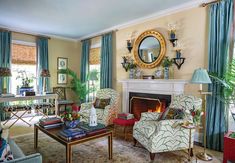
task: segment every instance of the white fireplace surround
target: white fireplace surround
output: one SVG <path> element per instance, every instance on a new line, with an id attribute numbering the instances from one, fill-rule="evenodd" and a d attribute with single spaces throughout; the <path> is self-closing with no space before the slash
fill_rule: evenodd
<path id="1" fill-rule="evenodd" d="M 122 80 L 118 82 L 122 83 L 123 90 L 122 101 L 122 111 L 125 112 L 129 112 L 129 93 L 132 92 L 144 93 L 155 94 L 172 95 L 176 94 L 180 94 L 184 93 L 184 85 L 190 82 L 188 80 L 174 79 L 170 79 L 166 80 L 162 79 L 125 79 L 127 80 Z"/>

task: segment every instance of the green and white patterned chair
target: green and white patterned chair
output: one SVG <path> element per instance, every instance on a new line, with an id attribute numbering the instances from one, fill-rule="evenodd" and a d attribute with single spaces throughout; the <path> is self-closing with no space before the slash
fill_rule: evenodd
<path id="1" fill-rule="evenodd" d="M 136 146 L 137 140 L 141 144 L 150 152 L 150 156 L 151 160 L 154 160 L 155 153 L 180 150 L 187 149 L 189 148 L 189 130 L 182 127 L 177 124 L 183 123 L 184 120 L 182 119 L 159 120 L 161 113 L 142 113 L 140 121 L 135 123 L 133 130 L 134 143 Z M 171 103 L 169 107 L 171 108 L 182 109 L 184 112 L 189 113 L 188 111 L 194 110 L 201 109 L 202 101 L 201 99 L 193 96 L 181 95 L 174 95 Z M 193 147 L 194 130 L 192 130 L 192 134 L 191 141 L 192 142 L 191 147 Z M 192 120 L 191 114 L 186 114 L 188 115 L 187 119 Z M 191 156 L 193 154 L 191 148 Z"/>
<path id="2" fill-rule="evenodd" d="M 119 96 L 120 96 L 118 92 L 114 90 L 109 88 L 104 88 L 106 89 L 101 89 L 98 91 L 97 92 L 96 97 L 100 99 L 105 99 L 110 98 L 110 104 L 105 107 L 104 109 L 96 108 L 96 111 L 98 123 L 101 123 L 107 126 L 113 123 L 113 119 L 116 118 L 118 110 Z M 79 112 L 81 116 L 81 121 L 89 122 L 89 118 L 90 110 L 92 106 L 93 102 L 87 102 L 89 103 L 85 103 L 81 104 L 81 108 Z"/>

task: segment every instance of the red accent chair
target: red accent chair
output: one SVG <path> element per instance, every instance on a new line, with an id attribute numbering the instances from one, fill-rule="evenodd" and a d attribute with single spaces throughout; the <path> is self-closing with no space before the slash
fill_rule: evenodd
<path id="1" fill-rule="evenodd" d="M 226 135 L 225 133 L 224 140 L 224 150 L 223 163 L 227 163 L 228 160 L 235 161 L 235 138 L 232 138 L 228 136 L 233 132 L 229 131 Z"/>

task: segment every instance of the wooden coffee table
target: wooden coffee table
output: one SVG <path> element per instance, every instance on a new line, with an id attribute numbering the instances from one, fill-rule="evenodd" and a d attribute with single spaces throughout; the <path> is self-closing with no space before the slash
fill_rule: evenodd
<path id="1" fill-rule="evenodd" d="M 72 163 L 72 146 L 92 140 L 108 136 L 108 152 L 109 158 L 111 161 L 112 157 L 112 151 L 113 145 L 112 140 L 113 134 L 111 130 L 108 130 L 101 133 L 99 133 L 89 136 L 88 135 L 80 138 L 69 141 L 66 140 L 60 137 L 58 133 L 64 127 L 60 127 L 52 129 L 45 129 L 38 124 L 35 124 L 34 127 L 34 148 L 37 149 L 38 145 L 38 130 L 42 131 L 44 133 L 60 143 L 66 146 L 66 163 Z M 96 152 L 95 150 L 94 152 Z"/>

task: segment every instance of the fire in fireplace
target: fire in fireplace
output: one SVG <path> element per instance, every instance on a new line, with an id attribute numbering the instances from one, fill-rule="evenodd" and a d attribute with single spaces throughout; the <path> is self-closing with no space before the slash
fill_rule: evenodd
<path id="1" fill-rule="evenodd" d="M 134 114 L 134 117 L 139 120 L 142 112 L 161 112 L 165 111 L 166 107 L 169 106 L 171 99 L 171 95 L 164 95 L 154 94 L 136 93 L 130 93 L 130 98 L 129 100 L 130 104 L 129 109 L 130 107 L 130 113 Z"/>

